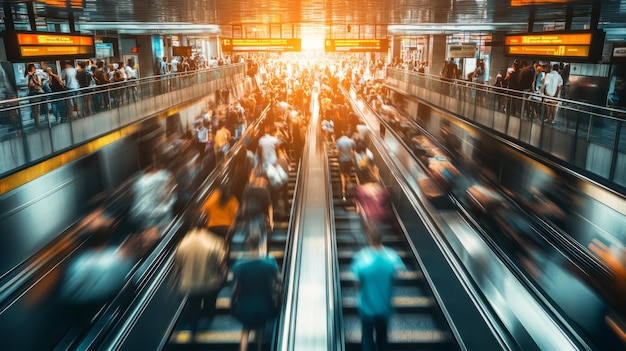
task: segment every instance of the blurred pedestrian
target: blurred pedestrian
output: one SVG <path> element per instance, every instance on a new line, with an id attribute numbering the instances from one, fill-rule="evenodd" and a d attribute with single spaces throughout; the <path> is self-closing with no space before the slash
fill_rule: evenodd
<path id="1" fill-rule="evenodd" d="M 178 286 L 179 292 L 187 296 L 186 316 L 183 320 L 190 324 L 193 334 L 197 331 L 203 319 L 210 319 L 214 315 L 217 296 L 225 281 L 227 270 L 227 263 L 226 246 L 223 238 L 207 230 L 204 226 L 204 218 L 194 215 L 192 228 L 181 241 L 176 250 L 175 258 L 178 275 Z"/>
<path id="2" fill-rule="evenodd" d="M 77 71 L 68 59 L 64 64 L 64 68 L 61 72 L 61 77 L 65 86 L 70 92 L 68 95 L 73 96 L 77 96 L 79 92 L 77 91 L 80 89 L 80 85 L 76 77 Z M 76 117 L 81 118 L 81 110 L 80 101 L 77 97 L 73 97 L 67 100 L 69 112 L 69 119 L 74 118 L 74 111 L 76 111 Z"/>
<path id="3" fill-rule="evenodd" d="M 355 256 L 350 267 L 351 272 L 355 275 L 359 289 L 358 296 L 358 308 L 362 324 L 362 351 L 387 350 L 387 330 L 388 322 L 393 313 L 392 300 L 393 283 L 394 277 L 398 271 L 403 271 L 407 269 L 401 259 L 395 251 L 382 245 L 382 236 L 380 230 L 374 225 L 367 225 L 365 229 L 368 236 L 369 246 L 360 250 Z"/>
<path id="4" fill-rule="evenodd" d="M 26 73 L 28 78 L 28 95 L 32 98 L 29 100 L 31 112 L 31 116 L 34 122 L 35 122 L 36 128 L 40 127 L 40 106 L 41 99 L 35 97 L 44 93 L 40 77 L 36 73 L 37 68 L 33 63 L 28 64 Z"/>
<path id="5" fill-rule="evenodd" d="M 206 225 L 209 230 L 224 239 L 227 247 L 229 246 L 234 227 L 239 206 L 239 202 L 233 193 L 231 185 L 227 182 L 223 182 L 216 190 L 214 190 L 203 205 L 202 210 L 206 215 L 207 218 Z"/>
<path id="6" fill-rule="evenodd" d="M 558 64 L 554 64 L 551 71 L 546 74 L 544 78 L 543 91 L 546 96 L 551 97 L 560 97 L 560 93 L 563 87 L 563 79 L 558 71 L 559 66 Z M 556 117 L 558 109 L 557 108 L 559 101 L 546 98 L 546 110 L 544 122 L 554 124 Z"/>
<path id="7" fill-rule="evenodd" d="M 126 281 L 127 276 L 131 271 L 135 262 L 122 248 L 112 243 L 110 237 L 115 220 L 105 214 L 103 208 L 99 208 L 83 219 L 79 226 L 87 229 L 85 243 L 77 253 L 72 256 L 64 273 L 59 295 L 62 303 L 68 307 L 78 325 L 87 323 L 102 306 L 119 293 Z"/>
<path id="8" fill-rule="evenodd" d="M 259 234 L 261 238 L 260 243 L 260 249 L 265 253 L 268 233 L 273 227 L 273 209 L 271 197 L 269 190 L 269 183 L 264 176 L 259 165 L 251 173 L 249 183 L 243 194 L 243 214 L 245 223 L 244 225 L 246 233 L 248 236 L 255 232 Z"/>
<path id="9" fill-rule="evenodd" d="M 140 233 L 155 237 L 160 236 L 173 217 L 172 209 L 176 199 L 176 183 L 171 173 L 166 169 L 162 167 L 159 157 L 156 153 L 152 155 L 152 162 L 138 178 L 133 186 L 134 195 L 130 211 L 130 216 L 131 220 L 137 227 Z"/>
<path id="10" fill-rule="evenodd" d="M 275 259 L 262 253 L 259 249 L 261 239 L 258 230 L 249 235 L 245 242 L 247 251 L 244 257 L 232 268 L 234 284 L 232 296 L 234 316 L 243 324 L 240 346 L 240 351 L 247 351 L 250 330 L 255 330 L 255 340 L 259 351 L 263 349 L 263 336 L 265 323 L 276 316 L 280 297 L 277 292 L 280 285 L 280 279 L 277 263 Z"/>
<path id="11" fill-rule="evenodd" d="M 345 202 L 346 199 L 346 194 L 347 184 L 352 184 L 351 178 L 352 168 L 354 160 L 354 149 L 356 145 L 354 141 L 349 137 L 349 131 L 345 130 L 343 136 L 337 140 L 336 145 L 335 145 L 338 153 L 338 157 L 340 169 L 340 174 L 342 198 Z"/>

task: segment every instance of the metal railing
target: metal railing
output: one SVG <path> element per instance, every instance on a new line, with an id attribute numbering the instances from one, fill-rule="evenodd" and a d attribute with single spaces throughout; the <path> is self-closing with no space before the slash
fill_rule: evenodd
<path id="1" fill-rule="evenodd" d="M 511 138 L 538 149 L 616 184 L 626 187 L 626 115 L 626 110 L 622 110 L 528 92 L 523 92 L 460 80 L 445 80 L 436 76 L 387 67 L 385 82 L 392 88 L 480 125 L 506 135 Z M 418 111 L 408 111 L 416 116 Z"/>
<path id="2" fill-rule="evenodd" d="M 245 68 L 243 63 L 219 67 L 143 78 L 45 94 L 0 101 L 0 148 L 7 158 L 12 158 L 16 161 L 0 167 L 0 175 L 6 173 L 24 165 L 39 161 L 54 153 L 70 148 L 154 114 L 161 112 L 171 107 L 206 96 L 224 87 L 232 87 L 245 79 Z"/>

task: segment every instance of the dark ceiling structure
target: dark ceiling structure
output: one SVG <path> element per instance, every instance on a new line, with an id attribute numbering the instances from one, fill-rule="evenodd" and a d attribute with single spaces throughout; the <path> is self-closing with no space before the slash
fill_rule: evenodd
<path id="1" fill-rule="evenodd" d="M 186 26 L 201 25 L 218 25 L 224 30 L 231 26 L 281 24 L 317 28 L 349 24 L 353 26 L 365 25 L 376 26 L 401 25 L 398 34 L 419 34 L 420 28 L 426 35 L 429 29 L 436 30 L 444 26 L 458 25 L 461 30 L 471 30 L 472 26 L 483 25 L 496 25 L 493 30 L 526 30 L 530 19 L 534 24 L 533 31 L 541 31 L 543 26 L 563 22 L 568 15 L 572 18 L 571 29 L 588 29 L 594 10 L 599 14 L 598 27 L 605 30 L 608 38 L 626 38 L 626 0 L 590 0 L 584 1 L 538 0 L 544 4 L 529 6 L 511 6 L 523 0 L 68 0 L 42 0 L 37 1 L 13 1 L 14 5 L 33 2 L 37 15 L 49 17 L 52 21 L 55 17 L 67 18 L 67 9 L 62 7 L 68 3 L 73 4 L 73 12 L 78 24 L 102 25 L 114 29 L 124 25 L 148 23 L 174 23 L 179 31 Z M 147 26 L 147 30 L 154 30 L 152 26 Z"/>

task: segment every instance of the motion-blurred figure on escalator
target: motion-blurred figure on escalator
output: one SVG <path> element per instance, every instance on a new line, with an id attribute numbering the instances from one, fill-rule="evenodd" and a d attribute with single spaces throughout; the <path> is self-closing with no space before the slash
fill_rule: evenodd
<path id="1" fill-rule="evenodd" d="M 406 270 L 404 263 L 395 251 L 382 245 L 382 235 L 378 227 L 374 225 L 367 225 L 365 229 L 368 236 L 369 246 L 360 250 L 355 256 L 351 264 L 350 269 L 357 279 L 359 291 L 358 296 L 358 308 L 362 324 L 361 339 L 363 351 L 378 350 L 387 350 L 387 332 L 388 322 L 393 313 L 392 298 L 394 276 L 400 271 Z"/>
<path id="2" fill-rule="evenodd" d="M 147 246 L 151 246 L 149 242 L 154 240 L 163 234 L 167 226 L 173 218 L 173 207 L 176 201 L 176 191 L 177 185 L 171 173 L 161 165 L 160 159 L 156 152 L 152 157 L 152 162 L 137 179 L 133 185 L 134 196 L 130 210 L 130 219 L 136 227 L 138 232 L 137 234 L 142 238 L 139 242 L 144 242 Z"/>
<path id="3" fill-rule="evenodd" d="M 249 235 L 245 242 L 247 251 L 244 257 L 238 261 L 232 269 L 234 283 L 231 303 L 234 315 L 243 325 L 240 347 L 240 351 L 247 351 L 249 334 L 250 330 L 255 330 L 255 340 L 259 351 L 263 349 L 263 336 L 265 323 L 276 316 L 281 301 L 279 290 L 281 281 L 276 260 L 272 257 L 268 256 L 259 249 L 261 245 L 261 238 L 257 230 Z"/>
<path id="4" fill-rule="evenodd" d="M 191 220 L 195 223 L 190 230 L 178 245 L 175 257 L 179 292 L 187 296 L 186 316 L 183 320 L 190 324 L 192 333 L 196 332 L 199 327 L 209 327 L 201 324 L 214 315 L 217 296 L 225 281 L 227 270 L 226 246 L 223 238 L 207 230 L 204 226 L 205 219 L 200 216 L 196 216 Z"/>

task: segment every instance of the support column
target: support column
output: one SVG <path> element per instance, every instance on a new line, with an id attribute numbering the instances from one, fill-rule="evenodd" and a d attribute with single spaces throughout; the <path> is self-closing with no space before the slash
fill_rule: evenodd
<path id="1" fill-rule="evenodd" d="M 138 49 L 138 60 L 137 64 L 139 65 L 141 72 L 140 71 L 141 76 L 155 75 L 159 73 L 159 67 L 156 67 L 157 59 L 156 54 L 153 49 L 152 40 L 152 35 L 140 35 L 136 37 L 136 46 Z"/>
<path id="2" fill-rule="evenodd" d="M 490 74 L 489 82 L 494 82 L 498 71 L 501 71 L 503 78 L 506 74 L 506 71 L 509 65 L 509 61 L 507 59 L 504 54 L 504 50 L 505 32 L 494 32 L 492 35 L 492 42 L 496 44 L 491 47 Z"/>
<path id="3" fill-rule="evenodd" d="M 36 17 L 34 8 L 34 4 L 31 2 L 26 3 L 27 8 L 27 12 L 30 26 L 30 30 L 33 32 L 37 31 L 36 21 Z"/>
<path id="4" fill-rule="evenodd" d="M 438 76 L 443 69 L 444 65 L 444 61 L 447 59 L 446 54 L 446 35 L 442 34 L 436 35 L 430 35 L 428 42 L 428 64 L 429 62 L 428 73 Z"/>
<path id="5" fill-rule="evenodd" d="M 219 37 L 211 37 L 209 40 L 209 53 L 208 53 L 210 57 L 206 58 L 208 59 L 211 57 L 219 57 L 219 51 L 220 41 Z"/>
<path id="6" fill-rule="evenodd" d="M 393 36 L 392 39 L 392 57 L 391 59 L 393 63 L 393 59 L 397 58 L 399 59 L 400 58 L 401 48 L 401 40 L 399 37 L 395 36 Z"/>
<path id="7" fill-rule="evenodd" d="M 5 29 L 7 32 L 11 32 L 15 30 L 14 26 L 13 13 L 12 4 L 10 3 L 4 3 L 3 5 L 4 19 Z"/>

